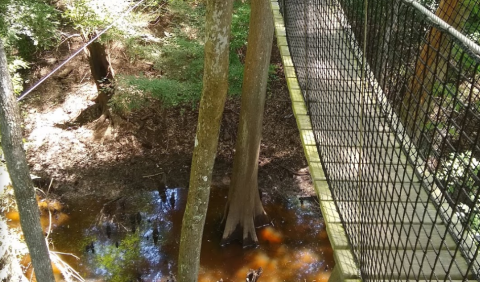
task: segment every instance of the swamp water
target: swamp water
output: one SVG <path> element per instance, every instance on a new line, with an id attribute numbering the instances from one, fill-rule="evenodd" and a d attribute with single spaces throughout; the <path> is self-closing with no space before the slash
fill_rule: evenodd
<path id="1" fill-rule="evenodd" d="M 66 205 L 63 212 L 51 212 L 52 217 L 51 249 L 58 252 L 60 257 L 77 271 L 88 281 L 167 281 L 176 271 L 182 217 L 186 202 L 187 189 L 174 188 L 160 191 L 145 191 L 112 200 L 88 197 Z M 260 246 L 252 249 L 243 249 L 240 244 L 233 244 L 223 247 L 219 246 L 222 233 L 220 226 L 226 201 L 227 189 L 212 188 L 203 239 L 199 282 L 214 281 L 245 281 L 248 270 L 262 267 L 263 272 L 259 280 L 267 282 L 286 281 L 316 282 L 327 281 L 334 264 L 332 251 L 323 222 L 315 202 L 305 201 L 302 205 L 296 198 L 285 201 L 271 200 L 263 205 L 273 224 L 257 230 Z M 44 208 L 42 223 L 47 229 L 49 214 Z"/>

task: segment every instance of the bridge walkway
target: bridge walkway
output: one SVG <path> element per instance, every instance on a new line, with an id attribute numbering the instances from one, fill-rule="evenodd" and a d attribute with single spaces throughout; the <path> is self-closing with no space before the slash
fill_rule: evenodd
<path id="1" fill-rule="evenodd" d="M 323 6 L 313 6 L 298 5 L 299 13 L 310 11 L 306 14 L 311 24 L 307 32 L 316 34 L 316 40 L 309 41 L 309 36 L 303 33 L 291 34 L 297 40 L 287 40 L 283 16 L 276 1 L 272 1 L 277 43 L 281 53 L 294 111 L 310 170 L 333 249 L 336 264 L 330 281 L 360 281 L 362 274 L 376 277 L 376 281 L 393 280 L 397 281 L 462 280 L 468 267 L 466 260 L 461 256 L 455 241 L 448 233 L 433 204 L 408 160 L 413 157 L 403 154 L 400 144 L 406 136 L 398 136 L 398 131 L 391 131 L 392 117 L 387 115 L 384 109 L 387 105 L 382 97 L 376 96 L 363 85 L 360 68 L 362 64 L 359 50 L 355 49 L 355 42 L 346 45 L 344 41 L 352 41 L 352 37 L 344 27 L 342 14 L 337 5 L 329 5 L 327 0 Z M 360 263 L 354 259 L 355 246 L 360 246 L 364 237 L 374 238 L 375 244 L 361 250 L 368 255 L 357 256 L 374 261 L 374 267 L 359 269 Z M 293 61 L 306 59 L 308 69 L 295 68 Z M 388 269 L 389 277 L 376 276 L 376 269 Z M 289 42 L 299 44 L 303 46 L 288 46 Z M 452 255 L 457 256 L 453 264 L 450 259 Z M 357 185 L 356 189 L 342 187 Z M 335 150 L 325 150 L 334 145 Z M 472 273 L 468 279 L 476 279 Z M 356 200 L 333 200 L 338 199 L 360 199 Z M 357 235 L 347 237 L 346 233 Z"/>

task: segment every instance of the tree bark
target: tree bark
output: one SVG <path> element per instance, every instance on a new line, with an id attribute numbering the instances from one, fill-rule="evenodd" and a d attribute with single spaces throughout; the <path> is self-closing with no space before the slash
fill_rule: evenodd
<path id="1" fill-rule="evenodd" d="M 114 78 L 113 71 L 107 57 L 105 45 L 98 42 L 94 42 L 88 46 L 87 45 L 88 53 L 89 63 L 92 75 L 97 87 L 98 95 L 96 99 L 96 103 L 100 106 L 102 113 L 108 115 L 108 102 L 114 93 L 114 87 L 113 82 Z"/>
<path id="2" fill-rule="evenodd" d="M 244 247 L 258 244 L 255 228 L 269 223 L 261 202 L 258 189 L 258 164 L 264 108 L 274 29 L 271 9 L 269 0 L 256 0 L 251 3 L 251 14 L 249 27 L 248 44 L 242 90 L 240 118 L 232 178 L 228 199 L 226 213 L 226 222 L 222 240 L 223 244 L 236 240 L 241 240 Z"/>
<path id="3" fill-rule="evenodd" d="M 209 199 L 210 188 L 212 171 L 217 150 L 219 131 L 228 88 L 229 44 L 230 30 L 233 6 L 233 0 L 208 0 L 207 4 L 206 25 L 205 60 L 202 97 L 200 104 L 198 125 L 192 162 L 186 210 L 183 218 L 180 245 L 178 265 L 178 282 L 190 282 L 197 281 L 198 277 L 202 236 Z"/>
<path id="4" fill-rule="evenodd" d="M 19 212 L 21 225 L 26 243 L 29 250 L 37 281 L 46 282 L 55 282 L 53 274 L 49 253 L 40 223 L 40 215 L 35 195 L 33 184 L 31 180 L 24 150 L 23 149 L 20 113 L 16 99 L 13 94 L 12 83 L 7 68 L 7 63 L 3 45 L 0 39 L 0 121 L 1 143 L 10 177 L 14 190 Z"/>
<path id="5" fill-rule="evenodd" d="M 416 62 L 415 73 L 412 78 L 408 89 L 403 99 L 403 106 L 401 110 L 402 119 L 407 130 L 414 137 L 419 134 L 419 129 L 423 128 L 425 121 L 429 114 L 427 101 L 433 90 L 436 82 L 443 84 L 447 75 L 449 54 L 452 48 L 452 42 L 444 32 L 434 27 L 432 27 L 427 36 L 426 41 L 422 48 L 420 55 Z M 444 21 L 458 30 L 461 31 L 467 20 L 471 11 L 464 4 L 464 0 L 442 0 L 439 5 L 435 14 Z"/>

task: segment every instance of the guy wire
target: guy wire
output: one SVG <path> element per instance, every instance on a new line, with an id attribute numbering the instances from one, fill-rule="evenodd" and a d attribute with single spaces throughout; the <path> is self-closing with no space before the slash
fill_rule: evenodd
<path id="1" fill-rule="evenodd" d="M 118 21 L 122 19 L 134 9 L 146 0 L 142 0 L 134 5 L 124 12 L 115 20 L 108 26 L 91 39 L 83 46 L 76 51 L 69 57 L 63 62 L 53 69 L 52 71 L 37 82 L 31 87 L 27 90 L 19 97 L 17 98 L 17 102 L 22 100 L 29 94 L 39 86 L 47 79 L 51 76 L 71 60 L 81 52 L 85 48 L 92 43 L 107 31 L 113 27 Z"/>

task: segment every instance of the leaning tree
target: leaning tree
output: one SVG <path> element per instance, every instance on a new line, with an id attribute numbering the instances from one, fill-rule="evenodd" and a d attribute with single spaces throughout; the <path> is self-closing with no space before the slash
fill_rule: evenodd
<path id="1" fill-rule="evenodd" d="M 24 236 L 30 255 L 35 272 L 37 281 L 54 282 L 54 278 L 48 249 L 40 222 L 40 214 L 37 203 L 33 183 L 31 179 L 25 153 L 23 149 L 22 132 L 20 112 L 13 90 L 12 82 L 7 67 L 7 62 L 2 41 L 0 39 L 0 122 L 1 144 L 6 162 L 7 168 L 13 187 L 20 217 L 20 222 Z"/>

